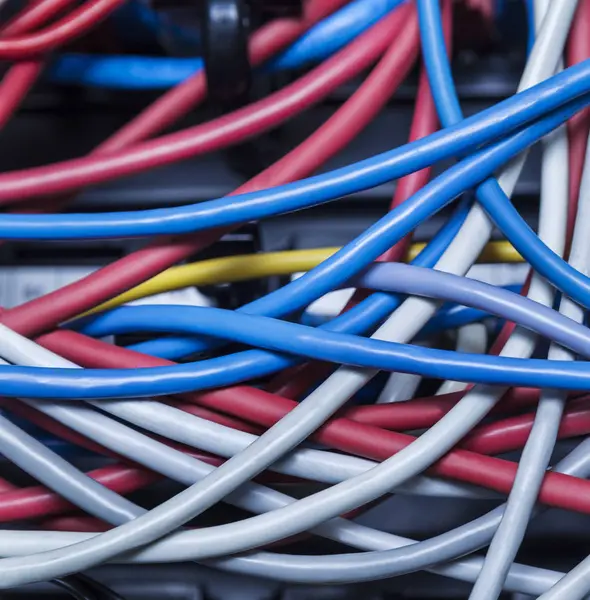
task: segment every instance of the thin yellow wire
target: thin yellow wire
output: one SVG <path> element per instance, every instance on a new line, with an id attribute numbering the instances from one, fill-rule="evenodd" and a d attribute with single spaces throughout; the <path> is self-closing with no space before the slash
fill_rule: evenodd
<path id="1" fill-rule="evenodd" d="M 242 281 L 273 276 L 289 275 L 298 272 L 308 271 L 337 251 L 339 247 L 328 247 L 315 249 L 274 252 L 216 258 L 173 267 L 139 285 L 92 309 L 84 314 L 91 314 L 115 307 L 128 302 L 164 292 L 185 288 L 191 286 L 201 286 Z M 522 257 L 507 241 L 490 242 L 480 256 L 479 262 L 502 263 L 522 262 Z M 424 248 L 425 244 L 411 244 L 408 259 L 412 260 Z"/>

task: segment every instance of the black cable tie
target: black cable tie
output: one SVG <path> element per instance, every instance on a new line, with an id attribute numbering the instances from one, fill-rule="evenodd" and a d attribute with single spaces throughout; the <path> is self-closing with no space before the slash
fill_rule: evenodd
<path id="1" fill-rule="evenodd" d="M 209 99 L 225 108 L 230 108 L 246 103 L 251 81 L 251 69 L 248 53 L 248 7 L 245 0 L 203 0 L 204 11 L 202 23 L 203 33 L 203 54 Z"/>

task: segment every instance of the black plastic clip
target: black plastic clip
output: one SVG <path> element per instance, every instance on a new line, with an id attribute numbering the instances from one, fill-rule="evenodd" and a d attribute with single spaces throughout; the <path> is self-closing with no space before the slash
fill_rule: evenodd
<path id="1" fill-rule="evenodd" d="M 221 104 L 223 108 L 231 108 L 246 102 L 251 80 L 251 68 L 248 55 L 248 43 L 249 21 L 248 7 L 245 0 L 203 0 L 203 55 L 207 80 L 209 98 L 214 102 Z"/>

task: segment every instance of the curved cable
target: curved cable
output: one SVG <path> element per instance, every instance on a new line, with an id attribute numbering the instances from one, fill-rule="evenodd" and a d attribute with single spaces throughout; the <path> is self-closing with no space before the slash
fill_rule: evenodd
<path id="1" fill-rule="evenodd" d="M 49 69 L 48 76 L 53 81 L 59 83 L 125 89 L 154 89 L 165 88 L 179 84 L 203 69 L 203 63 L 201 58 L 175 57 L 111 56 L 72 54 L 66 54 L 58 57 Z M 401 4 L 402 0 L 354 0 L 313 27 L 281 54 L 266 65 L 265 69 L 276 71 L 298 68 L 308 63 L 325 59 L 348 44 L 359 35 Z"/>

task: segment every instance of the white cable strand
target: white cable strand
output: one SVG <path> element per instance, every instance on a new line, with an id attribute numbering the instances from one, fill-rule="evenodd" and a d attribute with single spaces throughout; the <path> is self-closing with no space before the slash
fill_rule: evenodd
<path id="1" fill-rule="evenodd" d="M 347 398 L 370 378 L 372 371 L 341 369 L 336 377 L 331 377 L 319 394 L 315 392 L 244 451 L 217 469 L 205 479 L 134 521 L 69 547 L 27 557 L 0 560 L 0 586 L 5 587 L 87 568 L 133 548 L 144 545 L 166 535 L 223 497 L 241 483 L 251 478 L 297 444 L 337 409 Z M 191 544 L 190 558 L 204 558 L 232 553 L 288 536 L 380 496 L 387 490 L 426 468 L 452 446 L 462 431 L 457 424 L 458 418 L 464 416 L 467 430 L 488 410 L 473 411 L 471 406 L 460 406 L 405 450 L 368 472 L 277 511 L 228 525 L 191 532 L 196 544 Z M 532 78 L 531 84 L 549 75 L 554 68 L 569 26 L 568 16 L 573 15 L 572 2 L 555 0 L 531 57 L 524 79 Z M 481 210 L 473 210 L 459 234 L 437 266 L 441 269 L 447 262 L 458 263 L 463 273 L 472 261 L 464 259 L 471 236 L 476 247 L 486 242 L 491 225 Z M 391 318 L 376 336 L 392 339 L 416 334 L 407 330 L 400 332 L 391 331 L 398 318 Z M 510 189 L 519 169 L 512 169 L 502 178 Z M 461 251 L 456 260 L 451 260 L 453 249 Z M 543 51 L 550 41 L 552 46 L 548 57 Z M 429 317 L 430 305 L 422 312 Z"/>

